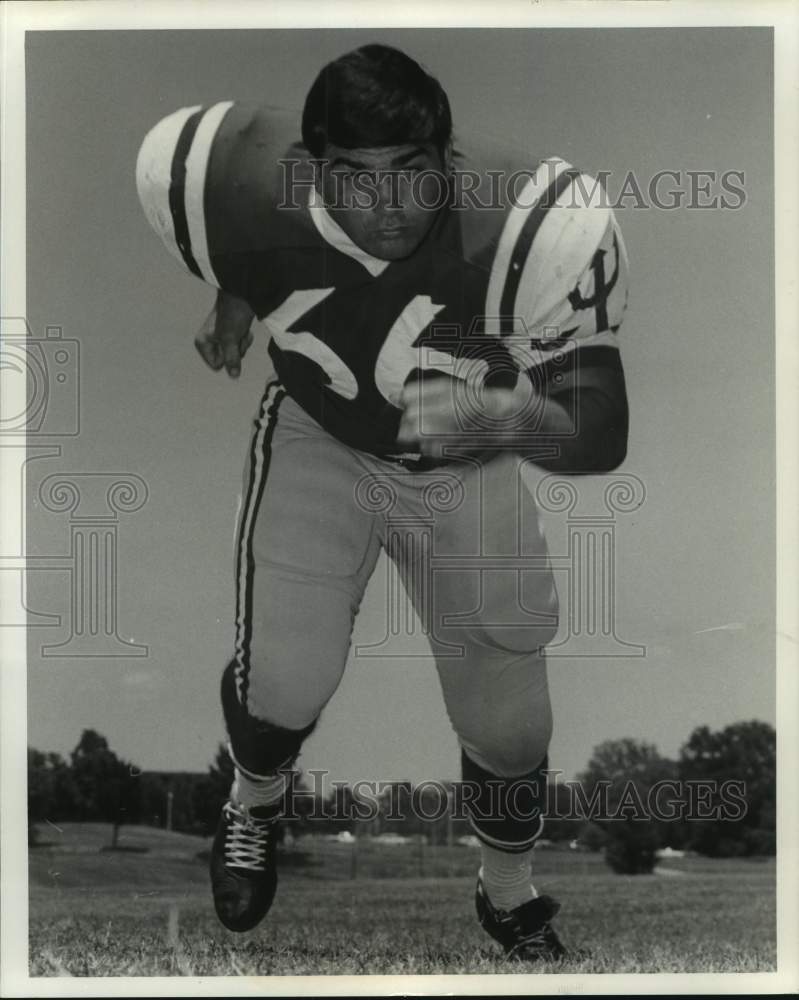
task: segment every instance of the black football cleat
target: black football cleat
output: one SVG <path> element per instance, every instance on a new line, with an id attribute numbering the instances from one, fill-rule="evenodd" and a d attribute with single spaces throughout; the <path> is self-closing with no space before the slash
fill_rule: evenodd
<path id="1" fill-rule="evenodd" d="M 251 930 L 265 917 L 273 901 L 277 885 L 276 854 L 278 819 L 274 809 L 264 807 L 249 809 L 229 800 L 223 807 L 211 850 L 210 871 L 215 910 L 221 923 L 231 931 L 240 932 Z"/>
<path id="2" fill-rule="evenodd" d="M 515 961 L 552 961 L 562 959 L 566 954 L 566 950 L 549 922 L 560 910 L 560 904 L 548 895 L 538 896 L 510 911 L 495 908 L 490 902 L 480 879 L 478 879 L 475 900 L 479 922 L 483 929 L 502 946 L 508 959 Z"/>

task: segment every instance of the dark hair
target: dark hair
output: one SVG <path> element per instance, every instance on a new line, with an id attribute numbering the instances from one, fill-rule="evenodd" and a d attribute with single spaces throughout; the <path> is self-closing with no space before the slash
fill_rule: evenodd
<path id="1" fill-rule="evenodd" d="M 312 157 L 321 158 L 328 141 L 343 148 L 363 148 L 399 145 L 415 142 L 433 142 L 442 154 L 451 138 L 452 122 L 449 101 L 441 85 L 415 61 L 397 49 L 377 44 L 369 44 L 342 56 L 321 69 L 307 96 L 302 117 L 302 138 Z"/>

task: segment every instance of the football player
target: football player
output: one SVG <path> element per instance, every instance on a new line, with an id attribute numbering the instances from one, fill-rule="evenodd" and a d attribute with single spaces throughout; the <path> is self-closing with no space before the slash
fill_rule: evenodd
<path id="1" fill-rule="evenodd" d="M 265 324 L 274 369 L 256 414 L 246 465 L 237 539 L 235 649 L 222 677 L 221 696 L 235 778 L 212 848 L 211 877 L 217 915 L 230 930 L 250 930 L 266 915 L 275 896 L 277 823 L 286 808 L 291 768 L 341 678 L 360 601 L 381 549 L 393 559 L 430 640 L 449 718 L 460 741 L 465 805 L 482 850 L 476 890 L 478 921 L 513 959 L 558 959 L 565 951 L 551 923 L 559 905 L 532 884 L 532 850 L 542 828 L 551 719 L 544 648 L 558 629 L 558 601 L 538 512 L 522 473 L 526 466 L 577 473 L 611 471 L 625 458 L 628 408 L 616 335 L 627 297 L 627 259 L 617 222 L 590 179 L 562 161 L 454 148 L 449 100 L 439 83 L 405 53 L 370 44 L 325 65 L 307 95 L 299 138 L 290 115 L 228 103 L 182 109 L 157 124 L 144 141 L 137 164 L 138 191 L 148 219 L 170 251 L 193 273 L 218 288 L 217 302 L 195 341 L 210 368 L 238 376 L 255 316 Z"/>

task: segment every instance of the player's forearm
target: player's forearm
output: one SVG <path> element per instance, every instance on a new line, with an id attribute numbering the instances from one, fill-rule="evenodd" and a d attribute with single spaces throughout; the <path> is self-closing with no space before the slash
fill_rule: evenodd
<path id="1" fill-rule="evenodd" d="M 536 463 L 549 471 L 574 474 L 610 472 L 621 464 L 626 456 L 628 420 L 626 402 L 615 402 L 599 390 L 588 388 L 575 392 L 570 406 L 555 397 L 547 398 L 540 409 L 516 431 L 520 446 L 534 457 Z"/>
<path id="2" fill-rule="evenodd" d="M 231 326 L 241 329 L 246 333 L 255 316 L 255 312 L 245 300 L 220 289 L 217 294 L 216 304 L 217 324 L 222 327 Z"/>

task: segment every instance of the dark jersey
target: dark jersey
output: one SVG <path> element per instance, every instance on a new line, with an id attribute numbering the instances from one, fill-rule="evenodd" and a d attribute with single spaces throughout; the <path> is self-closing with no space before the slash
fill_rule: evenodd
<path id="1" fill-rule="evenodd" d="M 594 181 L 557 158 L 533 166 L 510 154 L 458 155 L 445 201 L 427 238 L 410 258 L 389 262 L 372 257 L 351 242 L 325 209 L 313 184 L 314 168 L 304 147 L 293 141 L 297 128 L 292 116 L 270 109 L 255 109 L 229 103 L 184 109 L 159 122 L 144 140 L 137 163 L 137 189 L 147 217 L 169 250 L 195 275 L 247 301 L 267 327 L 275 371 L 289 394 L 327 431 L 350 446 L 381 455 L 396 452 L 400 394 L 407 379 L 429 372 L 499 384 L 523 370 L 548 377 L 553 365 L 559 366 L 559 391 L 566 391 L 581 370 L 612 362 L 627 295 L 627 258 L 616 221 Z"/>

